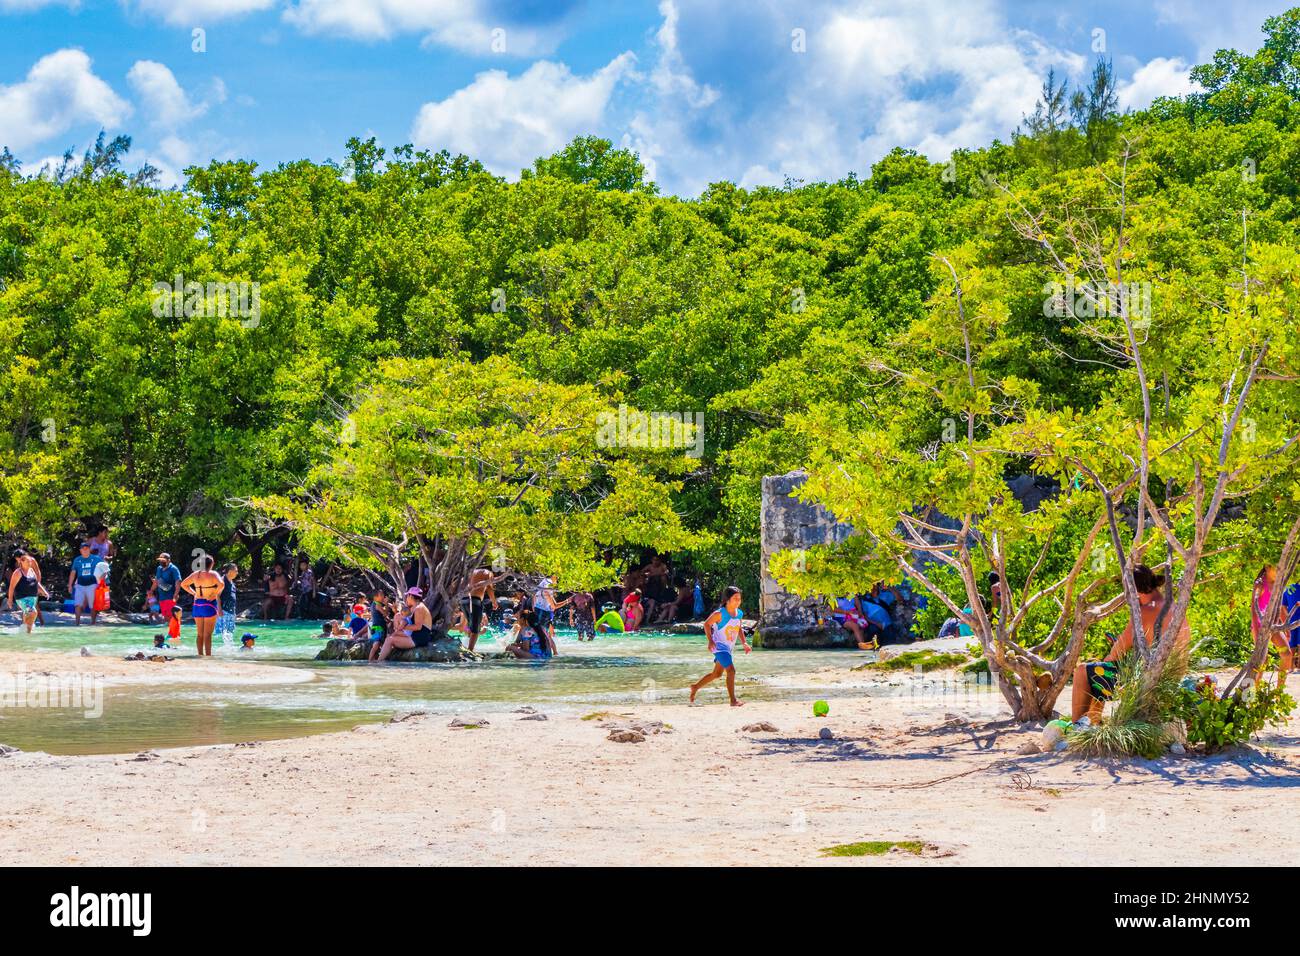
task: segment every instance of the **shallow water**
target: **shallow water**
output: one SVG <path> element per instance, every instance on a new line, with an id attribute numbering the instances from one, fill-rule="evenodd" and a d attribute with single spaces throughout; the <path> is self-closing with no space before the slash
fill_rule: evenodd
<path id="1" fill-rule="evenodd" d="M 253 652 L 215 646 L 215 658 L 286 665 L 303 671 L 307 682 L 165 683 L 150 685 L 105 681 L 102 715 L 88 718 L 83 709 L 0 707 L 0 742 L 26 750 L 64 754 L 132 752 L 144 749 L 289 737 L 344 729 L 412 709 L 448 714 L 507 711 L 527 703 L 549 711 L 587 712 L 605 707 L 630 707 L 643 702 L 686 701 L 688 685 L 711 668 L 711 661 L 702 636 L 654 633 L 598 636 L 595 642 L 576 642 L 571 631 L 557 629 L 560 656 L 547 663 L 496 661 L 450 665 L 408 664 L 318 663 L 311 660 L 321 646 L 318 627 L 295 623 L 266 624 L 240 625 L 260 638 Z M 835 696 L 835 689 L 811 685 L 799 675 L 822 666 L 846 667 L 872 656 L 858 651 L 757 651 L 737 659 L 738 688 L 742 696 L 758 699 L 812 699 Z M 29 636 L 11 629 L 0 630 L 0 648 L 77 654 L 83 645 L 97 656 L 119 656 L 152 648 L 153 627 L 50 627 Z M 193 657 L 193 629 L 186 627 L 187 646 L 169 653 L 177 657 Z M 725 700 L 725 687 L 720 681 L 703 692 L 705 700 Z M 504 640 L 491 635 L 479 643 L 480 651 L 503 650 Z"/>

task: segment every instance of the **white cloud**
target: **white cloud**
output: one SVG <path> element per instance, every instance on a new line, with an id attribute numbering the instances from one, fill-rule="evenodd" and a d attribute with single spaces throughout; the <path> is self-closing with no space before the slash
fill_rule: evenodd
<path id="1" fill-rule="evenodd" d="M 1209 62 L 1218 49 L 1231 48 L 1246 53 L 1254 53 L 1265 41 L 1260 27 L 1266 19 L 1293 5 L 1272 0 L 1235 0 L 1231 3 L 1192 3 L 1185 0 L 1156 0 L 1154 5 L 1157 16 L 1156 25 L 1171 25 L 1179 27 L 1191 41 L 1197 44 L 1196 59 L 1200 62 Z"/>
<path id="2" fill-rule="evenodd" d="M 677 31 L 680 15 L 674 0 L 662 0 L 658 8 L 664 22 L 655 35 L 660 54 L 650 78 L 661 95 L 681 95 L 692 108 L 702 108 L 711 105 L 718 97 L 718 92 L 707 85 L 699 85 L 685 65 L 678 44 Z"/>
<path id="3" fill-rule="evenodd" d="M 278 0 L 125 0 L 126 4 L 144 14 L 154 16 L 173 26 L 202 27 L 207 23 L 240 16 L 268 9 L 277 5 Z"/>
<path id="4" fill-rule="evenodd" d="M 737 45 L 720 34 L 735 17 L 720 0 L 675 0 L 660 7 L 665 19 L 657 37 L 662 61 L 679 75 L 692 75 L 678 41 L 677 3 L 681 6 L 682 32 L 703 64 L 716 68 L 719 57 L 754 57 L 725 79 L 722 93 L 706 101 L 692 97 L 687 83 L 655 83 L 662 90 L 676 90 L 638 113 L 629 126 L 654 155 L 661 183 L 669 190 L 693 196 L 711 179 L 733 178 L 748 184 L 778 184 L 785 179 L 836 180 L 853 170 L 863 176 L 872 164 L 896 145 L 912 148 L 938 161 L 956 148 L 984 146 L 994 138 L 1006 139 L 1033 107 L 1048 68 L 1070 77 L 1082 76 L 1088 65 L 1083 55 L 1054 47 L 1037 35 L 1010 27 L 997 0 L 973 0 L 961 6 L 944 0 L 919 0 L 906 4 L 881 0 L 854 0 L 844 3 L 807 0 L 795 11 L 772 2 L 747 8 L 747 35 L 790 39 L 793 28 L 805 30 L 807 52 L 797 52 L 788 39 Z M 715 43 L 701 43 L 702 30 L 720 37 Z"/>
<path id="5" fill-rule="evenodd" d="M 30 12 L 50 6 L 65 6 L 75 11 L 79 6 L 79 0 L 0 0 L 0 12 Z"/>
<path id="6" fill-rule="evenodd" d="M 539 61 L 513 79 L 502 69 L 479 73 L 471 84 L 440 101 L 424 104 L 416 115 L 411 135 L 416 147 L 453 150 L 478 159 L 496 174 L 515 175 L 536 158 L 555 152 L 575 136 L 598 130 L 616 86 L 631 74 L 636 61 L 632 53 L 623 53 L 589 76 L 574 75 L 565 64 Z"/>
<path id="7" fill-rule="evenodd" d="M 1155 98 L 1163 96 L 1183 96 L 1199 88 L 1189 78 L 1190 65 L 1178 57 L 1171 58 L 1157 57 L 1137 69 L 1129 81 L 1120 83 L 1117 93 L 1120 108 L 1124 110 L 1131 109 L 1142 109 L 1150 105 Z"/>
<path id="8" fill-rule="evenodd" d="M 503 53 L 520 56 L 530 56 L 548 53 L 554 49 L 559 37 L 558 27 L 526 27 L 509 24 L 493 17 L 483 0 L 299 0 L 285 12 L 285 19 L 306 33 L 324 33 L 366 40 L 388 39 L 402 33 L 422 33 L 426 44 L 438 44 L 477 54 Z"/>
<path id="9" fill-rule="evenodd" d="M 152 125 L 172 129 L 203 114 L 207 108 L 207 104 L 196 104 L 191 101 L 168 67 L 155 61 L 142 60 L 136 62 L 128 73 L 127 78 L 141 100 L 142 114 Z"/>
<path id="10" fill-rule="evenodd" d="M 90 58 L 81 50 L 69 48 L 46 55 L 34 64 L 23 81 L 7 86 L 0 85 L 0 145 L 18 151 L 63 133 L 80 123 L 93 123 L 106 129 L 118 128 L 131 113 L 131 105 L 118 96 L 107 83 L 93 73 Z"/>

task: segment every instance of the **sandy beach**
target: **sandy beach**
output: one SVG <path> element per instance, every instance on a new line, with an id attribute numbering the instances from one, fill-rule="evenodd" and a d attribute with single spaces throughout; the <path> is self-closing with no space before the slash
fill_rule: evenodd
<path id="1" fill-rule="evenodd" d="M 1126 762 L 1087 761 L 1056 755 L 1016 756 L 1017 747 L 1038 735 L 959 697 L 878 696 L 838 699 L 828 717 L 816 719 L 805 702 L 759 702 L 731 709 L 720 690 L 708 689 L 702 706 L 648 703 L 604 714 L 534 713 L 460 714 L 461 727 L 444 715 L 399 715 L 392 722 L 304 738 L 115 755 L 69 757 L 17 752 L 0 758 L 0 863 L 5 865 L 594 864 L 962 865 L 1191 865 L 1300 863 L 1300 848 L 1273 839 L 1300 780 L 1300 722 L 1270 732 L 1252 749 L 1213 758 L 1190 756 Z M 0 654 L 0 667 L 30 669 L 50 656 L 68 667 L 101 668 L 105 676 L 150 665 L 50 655 Z M 921 855 L 899 850 L 875 857 L 841 858 L 823 855 L 823 848 L 862 841 L 920 841 Z M 808 667 L 826 682 L 862 681 L 862 672 L 834 671 L 810 652 Z M 182 670 L 266 666 L 190 661 Z M 619 743 L 616 738 L 639 726 L 644 740 Z M 905 689 L 913 675 L 888 680 Z M 744 730 L 766 721 L 774 730 Z"/>

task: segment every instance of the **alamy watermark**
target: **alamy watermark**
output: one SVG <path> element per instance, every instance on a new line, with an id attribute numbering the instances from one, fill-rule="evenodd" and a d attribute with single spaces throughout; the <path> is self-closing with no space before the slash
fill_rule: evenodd
<path id="1" fill-rule="evenodd" d="M 1064 282 L 1050 282 L 1043 286 L 1043 313 L 1044 317 L 1061 318 L 1072 316 L 1080 318 L 1119 317 L 1127 316 L 1137 328 L 1148 327 L 1150 323 L 1152 286 L 1150 282 L 1108 283 L 1076 282 L 1071 278 Z"/>
<path id="2" fill-rule="evenodd" d="M 101 677 L 77 672 L 53 673 L 28 673 L 22 668 L 12 672 L 0 672 L 0 711 L 12 708 L 82 710 L 85 718 L 96 719 L 103 715 L 104 695 L 104 682 Z"/>
<path id="3" fill-rule="evenodd" d="M 152 286 L 153 300 L 151 308 L 157 318 L 231 317 L 238 318 L 244 328 L 252 329 L 260 326 L 261 306 L 260 283 L 243 281 L 209 282 L 186 281 L 183 275 L 178 273 L 171 283 L 159 281 Z"/>
<path id="4" fill-rule="evenodd" d="M 684 449 L 687 457 L 702 458 L 704 453 L 704 414 L 700 412 L 667 412 L 663 411 L 645 412 L 620 404 L 616 410 L 603 411 L 597 415 L 597 446 L 603 448 L 632 448 L 665 450 Z"/>

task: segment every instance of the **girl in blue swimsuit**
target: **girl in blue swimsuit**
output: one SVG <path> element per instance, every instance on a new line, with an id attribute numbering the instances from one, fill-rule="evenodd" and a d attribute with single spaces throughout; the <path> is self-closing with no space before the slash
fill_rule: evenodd
<path id="1" fill-rule="evenodd" d="M 740 608 L 741 591 L 733 586 L 728 586 L 724 592 L 722 606 L 706 619 L 705 626 L 709 647 L 714 659 L 714 669 L 690 687 L 690 703 L 694 704 L 697 693 L 702 688 L 725 673 L 728 693 L 733 707 L 744 705 L 735 695 L 735 670 L 733 656 L 734 646 L 738 641 L 748 654 L 751 649 L 746 640 L 742 625 L 743 613 Z"/>

